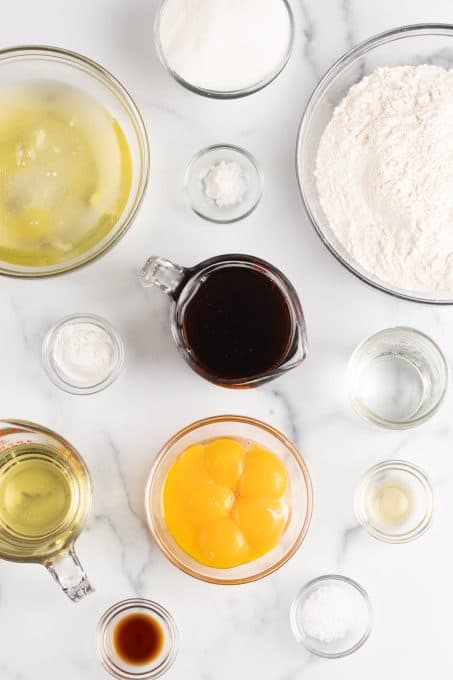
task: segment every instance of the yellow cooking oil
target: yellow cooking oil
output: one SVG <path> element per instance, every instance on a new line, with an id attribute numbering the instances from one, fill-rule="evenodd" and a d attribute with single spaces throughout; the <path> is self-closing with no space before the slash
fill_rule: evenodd
<path id="1" fill-rule="evenodd" d="M 55 81 L 30 81 L 20 85 L 0 88 L 0 262 L 31 267 L 52 267 L 83 255 L 105 238 L 118 222 L 128 201 L 132 176 L 131 154 L 124 132 L 115 118 L 92 96 L 75 87 Z"/>
<path id="2" fill-rule="evenodd" d="M 413 510 L 413 495 L 411 489 L 406 485 L 397 480 L 385 480 L 373 490 L 371 497 L 371 502 L 374 514 L 381 524 L 388 526 L 394 526 L 403 524 L 409 517 Z"/>
<path id="3" fill-rule="evenodd" d="M 78 475 L 77 470 L 66 462 L 59 452 L 46 447 L 25 444 L 12 449 L 4 459 L 0 468 L 0 555 L 9 559 L 31 559 L 44 561 L 48 557 L 63 548 L 69 542 L 78 527 L 84 508 L 83 499 L 85 479 L 82 473 Z"/>

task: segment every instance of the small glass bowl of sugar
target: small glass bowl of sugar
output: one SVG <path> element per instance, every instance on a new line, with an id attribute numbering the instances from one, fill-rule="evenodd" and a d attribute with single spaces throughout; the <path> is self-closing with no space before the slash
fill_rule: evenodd
<path id="1" fill-rule="evenodd" d="M 340 575 L 325 575 L 317 578 L 307 583 L 301 590 L 291 605 L 290 619 L 292 630 L 297 641 L 313 654 L 328 658 L 337 658 L 349 655 L 360 648 L 366 641 L 371 633 L 373 620 L 371 603 L 365 590 L 353 580 Z"/>
<path id="2" fill-rule="evenodd" d="M 198 216 L 215 223 L 232 223 L 250 215 L 257 206 L 261 198 L 263 190 L 263 177 L 256 160 L 251 154 L 240 147 L 224 144 L 211 146 L 197 153 L 192 159 L 186 171 L 185 182 L 185 187 L 187 198 L 192 209 Z"/>
<path id="3" fill-rule="evenodd" d="M 63 318 L 49 330 L 44 339 L 42 347 L 42 360 L 47 375 L 56 386 L 71 394 L 91 394 L 101 391 L 113 383 L 120 373 L 124 362 L 124 346 L 121 338 L 115 329 L 103 318 L 90 314 L 75 314 Z"/>

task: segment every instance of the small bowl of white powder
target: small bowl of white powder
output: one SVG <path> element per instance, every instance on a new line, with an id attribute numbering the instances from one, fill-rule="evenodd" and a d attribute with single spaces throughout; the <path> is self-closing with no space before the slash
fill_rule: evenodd
<path id="1" fill-rule="evenodd" d="M 256 207 L 261 199 L 263 188 L 263 177 L 256 160 L 253 156 L 242 148 L 230 145 L 215 145 L 207 148 L 196 154 L 190 162 L 186 172 L 185 187 L 189 203 L 194 212 L 201 217 L 215 223 L 231 223 L 248 216 Z"/>
<path id="2" fill-rule="evenodd" d="M 49 330 L 43 341 L 42 352 L 43 365 L 51 381 L 62 390 L 75 394 L 91 394 L 101 391 L 113 383 L 120 373 L 124 360 L 124 347 L 121 338 L 117 332 L 107 321 L 95 315 L 87 314 L 75 314 L 64 318 Z"/>
<path id="3" fill-rule="evenodd" d="M 177 82 L 196 94 L 221 99 L 230 99 L 249 95 L 265 87 L 279 75 L 289 60 L 294 43 L 294 21 L 292 11 L 286 0 L 197 0 L 164 0 L 157 15 L 155 29 L 155 43 L 160 60 L 169 73 Z"/>
<path id="4" fill-rule="evenodd" d="M 373 621 L 371 603 L 365 590 L 353 580 L 340 575 L 325 575 L 317 578 L 307 583 L 301 590 L 291 605 L 290 619 L 292 630 L 297 641 L 305 646 L 307 650 L 316 655 L 328 658 L 337 658 L 349 655 L 360 648 L 366 641 L 371 633 Z"/>

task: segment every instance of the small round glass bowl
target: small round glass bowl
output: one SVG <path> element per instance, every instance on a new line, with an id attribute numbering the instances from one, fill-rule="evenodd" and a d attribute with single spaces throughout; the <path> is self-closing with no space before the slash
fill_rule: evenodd
<path id="1" fill-rule="evenodd" d="M 310 652 L 318 656 L 328 658 L 340 658 L 351 654 L 359 649 L 364 644 L 371 634 L 373 623 L 372 607 L 368 594 L 360 585 L 351 579 L 340 575 L 326 575 L 314 579 L 306 584 L 298 594 L 292 603 L 290 611 L 290 622 L 293 633 L 297 641 L 301 644 Z M 342 638 L 329 641 L 323 641 L 309 635 L 305 629 L 303 615 L 305 603 L 320 587 L 334 585 L 341 588 L 346 596 L 354 599 L 354 605 L 357 609 L 359 616 L 355 618 L 353 625 Z M 332 616 L 336 618 L 339 614 L 333 611 Z"/>
<path id="2" fill-rule="evenodd" d="M 261 80 L 245 88 L 234 90 L 215 90 L 196 86 L 183 78 L 174 70 L 170 66 L 167 60 L 161 43 L 160 34 L 160 26 L 165 7 L 167 0 L 163 0 L 160 8 L 157 14 L 154 29 L 154 35 L 157 54 L 162 64 L 166 70 L 174 80 L 188 90 L 199 95 L 215 99 L 221 99 L 225 100 L 241 98 L 252 94 L 264 88 L 276 79 L 284 69 L 290 58 L 294 47 L 295 27 L 293 12 L 287 0 L 282 0 L 288 14 L 290 31 L 288 45 L 287 49 L 280 63 Z M 257 30 L 259 30 L 259 16 L 258 18 Z"/>
<path id="3" fill-rule="evenodd" d="M 209 221 L 216 223 L 231 223 L 239 220 L 251 214 L 258 204 L 261 198 L 263 190 L 263 177 L 256 160 L 252 155 L 240 147 L 225 144 L 223 145 L 214 145 L 200 151 L 193 157 L 187 168 L 185 178 L 185 187 L 190 206 L 197 215 Z M 222 162 L 239 164 L 247 187 L 246 193 L 240 201 L 231 205 L 218 205 L 216 201 L 208 197 L 205 192 L 205 178 L 210 170 Z"/>
<path id="4" fill-rule="evenodd" d="M 419 537 L 427 530 L 431 523 L 433 510 L 433 491 L 430 479 L 422 469 L 410 463 L 400 460 L 389 460 L 374 466 L 365 473 L 356 490 L 354 502 L 356 515 L 360 523 L 374 538 L 391 543 L 403 543 L 411 541 Z M 376 493 L 389 483 L 406 490 L 410 498 L 410 510 L 402 523 L 389 524 L 380 519 L 373 506 L 373 499 Z"/>
<path id="5" fill-rule="evenodd" d="M 121 338 L 118 333 L 109 322 L 98 316 L 90 314 L 75 314 L 63 318 L 49 330 L 44 339 L 42 347 L 42 360 L 45 371 L 52 382 L 61 389 L 69 393 L 83 395 L 97 393 L 111 385 L 118 378 L 124 363 L 124 346 Z M 114 347 L 114 359 L 111 370 L 108 375 L 98 382 L 77 381 L 72 379 L 63 372 L 56 363 L 54 356 L 55 343 L 58 335 L 62 328 L 71 325 L 80 323 L 93 325 L 100 328 L 108 334 Z"/>
<path id="6" fill-rule="evenodd" d="M 397 28 L 370 38 L 340 58 L 323 77 L 310 98 L 301 122 L 296 149 L 296 160 L 298 180 L 303 202 L 309 217 L 320 239 L 340 263 L 364 282 L 394 296 L 414 301 L 438 304 L 453 304 L 452 294 L 405 290 L 397 288 L 375 276 L 354 260 L 338 239 L 330 227 L 320 202 L 315 175 L 316 159 L 321 138 L 334 110 L 354 84 L 380 67 L 392 67 L 406 65 L 433 64 L 450 70 L 453 59 L 453 26 L 449 24 L 421 24 Z"/>
<path id="7" fill-rule="evenodd" d="M 95 99 L 119 124 L 125 136 L 131 154 L 132 172 L 131 186 L 127 202 L 122 213 L 108 234 L 85 252 L 73 258 L 51 266 L 28 266 L 16 265 L 0 260 L 0 274 L 27 278 L 51 276 L 73 270 L 94 260 L 112 248 L 128 230 L 141 204 L 147 184 L 149 171 L 149 144 L 143 120 L 135 103 L 127 91 L 111 73 L 93 61 L 79 54 L 61 49 L 42 46 L 21 46 L 0 51 L 0 88 L 17 85 L 23 82 L 38 81 L 56 81 L 78 88 Z"/>
<path id="8" fill-rule="evenodd" d="M 165 674 L 175 661 L 179 647 L 179 634 L 174 620 L 167 610 L 156 602 L 143 599 L 128 599 L 114 605 L 104 613 L 98 624 L 96 638 L 97 653 L 99 660 L 106 670 L 115 678 L 122 680 L 144 680 L 158 678 Z M 133 665 L 126 662 L 118 654 L 114 644 L 114 628 L 125 617 L 134 614 L 143 614 L 155 620 L 163 630 L 164 640 L 162 649 L 158 656 L 147 664 Z"/>
<path id="9" fill-rule="evenodd" d="M 364 419 L 382 427 L 393 429 L 404 429 L 418 425 L 426 421 L 438 411 L 445 397 L 449 381 L 449 373 L 448 364 L 440 348 L 430 337 L 413 328 L 405 327 L 397 327 L 382 330 L 363 341 L 354 352 L 348 366 L 347 380 L 351 404 L 356 413 Z"/>
<path id="10" fill-rule="evenodd" d="M 165 556 L 175 565 L 187 574 L 198 579 L 220 585 L 238 585 L 261 579 L 277 570 L 293 556 L 306 536 L 311 520 L 313 501 L 312 485 L 305 462 L 294 446 L 277 430 L 257 420 L 240 416 L 226 416 L 210 417 L 191 424 L 174 435 L 164 446 L 159 453 L 152 467 L 145 490 L 145 508 L 147 519 L 153 538 Z M 206 566 L 196 561 L 180 548 L 167 528 L 163 508 L 163 490 L 168 471 L 174 461 L 188 446 L 219 437 L 231 437 L 260 444 L 279 457 L 286 467 L 290 483 L 290 517 L 284 533 L 278 545 L 260 558 L 233 568 L 220 569 Z"/>

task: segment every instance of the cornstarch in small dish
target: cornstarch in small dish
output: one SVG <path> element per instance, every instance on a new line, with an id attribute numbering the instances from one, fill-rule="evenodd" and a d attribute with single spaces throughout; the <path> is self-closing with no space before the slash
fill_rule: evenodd
<path id="1" fill-rule="evenodd" d="M 248 186 L 246 177 L 239 163 L 234 161 L 228 162 L 223 160 L 211 167 L 203 179 L 204 192 L 206 197 L 214 201 L 218 207 L 235 205 L 241 202 L 247 192 Z"/>
<path id="2" fill-rule="evenodd" d="M 55 339 L 53 356 L 55 364 L 59 371 L 72 381 L 90 384 L 101 382 L 109 376 L 117 360 L 115 346 L 109 334 L 102 328 L 94 324 L 83 322 L 79 323 L 75 322 L 61 327 L 57 332 Z"/>
<path id="3" fill-rule="evenodd" d="M 91 394 L 101 391 L 113 383 L 121 372 L 124 360 L 124 345 L 117 331 L 105 320 L 93 314 L 74 314 L 62 319 L 47 332 L 42 345 L 42 358 L 44 367 L 49 377 L 56 386 L 71 394 Z"/>

